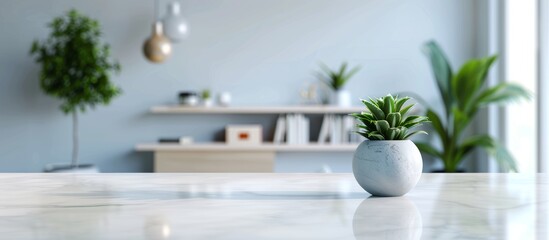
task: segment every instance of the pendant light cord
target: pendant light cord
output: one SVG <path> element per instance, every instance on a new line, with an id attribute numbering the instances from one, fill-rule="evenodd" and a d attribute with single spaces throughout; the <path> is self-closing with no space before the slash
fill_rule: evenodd
<path id="1" fill-rule="evenodd" d="M 155 22 L 158 21 L 158 17 L 159 13 L 158 15 L 159 7 L 159 0 L 154 0 L 154 20 Z"/>

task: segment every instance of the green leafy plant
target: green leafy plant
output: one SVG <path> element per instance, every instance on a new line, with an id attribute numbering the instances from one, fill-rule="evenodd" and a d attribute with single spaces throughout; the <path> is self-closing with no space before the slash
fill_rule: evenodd
<path id="1" fill-rule="evenodd" d="M 83 112 L 89 107 L 94 107 L 99 104 L 107 105 L 116 96 L 120 94 L 121 90 L 110 82 L 111 73 L 116 73 L 120 72 L 120 66 L 117 62 L 110 59 L 110 49 L 109 45 L 101 43 L 101 33 L 98 21 L 85 16 L 73 9 L 62 16 L 55 18 L 49 24 L 51 32 L 48 38 L 43 41 L 34 40 L 30 52 L 35 58 L 36 63 L 41 64 L 40 79 L 40 87 L 46 94 L 56 97 L 62 101 L 60 108 L 66 114 L 73 114 L 73 154 L 72 163 L 73 167 L 78 167 L 78 110 Z"/>
<path id="2" fill-rule="evenodd" d="M 502 83 L 489 87 L 484 82 L 493 63 L 497 60 L 497 55 L 478 59 L 473 59 L 465 63 L 458 72 L 454 74 L 445 54 L 436 42 L 431 41 L 424 45 L 424 51 L 430 61 L 438 89 L 443 101 L 444 112 L 441 116 L 429 107 L 426 114 L 431 121 L 441 145 L 440 149 L 428 143 L 415 143 L 422 152 L 442 160 L 445 172 L 454 172 L 465 157 L 477 148 L 483 149 L 493 156 L 502 168 L 513 171 L 517 171 L 516 163 L 505 147 L 488 135 L 480 134 L 464 137 L 465 130 L 471 123 L 479 110 L 492 104 L 503 104 L 521 99 L 529 99 L 531 95 L 528 91 L 517 85 L 509 83 Z"/>
<path id="3" fill-rule="evenodd" d="M 348 65 L 345 61 L 337 71 L 332 70 L 326 65 L 320 62 L 320 66 L 322 71 L 318 73 L 319 78 L 324 82 L 331 88 L 336 91 L 342 89 L 345 84 L 360 70 L 359 65 L 347 71 Z"/>
<path id="4" fill-rule="evenodd" d="M 409 130 L 422 124 L 422 123 L 430 121 L 427 117 L 407 114 L 415 104 L 405 105 L 405 103 L 412 98 L 406 97 L 400 98 L 389 95 L 377 99 L 361 100 L 368 110 L 367 112 L 356 113 L 350 114 L 362 123 L 357 126 L 361 129 L 357 132 L 369 140 L 405 140 L 416 134 L 421 133 L 428 134 L 424 131 L 419 130 L 410 132 Z"/>
<path id="5" fill-rule="evenodd" d="M 211 97 L 211 91 L 208 89 L 204 89 L 201 93 L 202 100 L 203 99 L 210 99 Z"/>

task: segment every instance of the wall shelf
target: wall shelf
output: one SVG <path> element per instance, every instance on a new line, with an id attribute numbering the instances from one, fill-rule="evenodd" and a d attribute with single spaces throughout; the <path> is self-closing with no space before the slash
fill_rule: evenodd
<path id="1" fill-rule="evenodd" d="M 264 151 L 271 152 L 351 152 L 355 151 L 358 145 L 354 143 L 344 144 L 319 144 L 315 143 L 300 145 L 276 144 L 270 143 L 266 143 L 259 145 L 230 145 L 223 143 L 201 143 L 184 145 L 167 143 L 168 144 L 162 144 L 155 143 L 151 144 L 139 144 L 135 146 L 136 151 L 152 151 L 156 152 L 161 151 L 190 152 L 266 152 Z"/>
<path id="2" fill-rule="evenodd" d="M 347 114 L 364 111 L 365 107 L 343 107 L 322 105 L 320 106 L 252 106 L 210 107 L 199 107 L 201 106 L 193 107 L 172 105 L 170 106 L 156 106 L 151 108 L 150 112 L 157 114 L 286 114 L 291 113 L 314 114 Z"/>
<path id="3" fill-rule="evenodd" d="M 137 144 L 135 150 L 141 152 L 154 152 L 154 172 L 274 172 L 275 158 L 278 153 L 290 152 L 311 153 L 324 153 L 328 152 L 351 153 L 356 150 L 358 143 L 350 143 L 335 144 L 325 143 L 292 144 L 265 142 L 258 145 L 229 145 L 223 142 L 212 142 L 208 143 L 179 144 L 175 143 L 159 143 Z M 177 105 L 154 106 L 149 111 L 154 114 L 180 114 L 184 115 L 197 114 L 234 114 L 245 115 L 310 114 L 320 115 L 329 114 L 342 115 L 364 111 L 365 107 L 342 107 L 322 105 L 312 106 L 255 106 L 205 107 L 201 106 L 193 107 Z"/>

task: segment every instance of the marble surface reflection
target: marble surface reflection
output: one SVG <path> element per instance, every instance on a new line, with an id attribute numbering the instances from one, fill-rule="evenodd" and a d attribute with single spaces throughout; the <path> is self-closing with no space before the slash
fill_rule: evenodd
<path id="1" fill-rule="evenodd" d="M 87 174 L 83 175 L 65 174 L 0 174 L 0 237 L 7 239 L 549 239 L 549 185 L 547 175 L 493 174 L 424 174 L 415 189 L 403 197 L 393 198 L 376 198 L 363 191 L 350 174 Z"/>
<path id="2" fill-rule="evenodd" d="M 411 240 L 420 239 L 422 230 L 422 218 L 420 213 L 415 204 L 406 197 L 395 197 L 389 198 L 372 197 L 363 200 L 356 210 L 353 217 L 353 229 L 354 235 L 357 240 L 366 239 L 392 239 Z"/>

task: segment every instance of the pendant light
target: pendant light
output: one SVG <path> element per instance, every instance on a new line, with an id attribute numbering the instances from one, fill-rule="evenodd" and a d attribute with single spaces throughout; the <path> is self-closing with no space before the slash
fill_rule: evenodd
<path id="1" fill-rule="evenodd" d="M 163 30 L 162 22 L 158 20 L 158 0 L 155 0 L 155 4 L 154 9 L 155 10 L 154 15 L 155 22 L 153 25 L 153 29 L 152 34 L 145 42 L 143 48 L 144 54 L 146 58 L 150 61 L 154 63 L 160 63 L 166 60 L 171 54 L 172 50 L 172 46 L 170 40 L 164 35 Z"/>
<path id="2" fill-rule="evenodd" d="M 189 27 L 187 22 L 181 14 L 181 10 L 179 2 L 171 2 L 168 6 L 168 10 L 166 15 L 163 20 L 163 25 L 166 36 L 173 42 L 179 42 L 185 39 L 189 33 Z"/>

